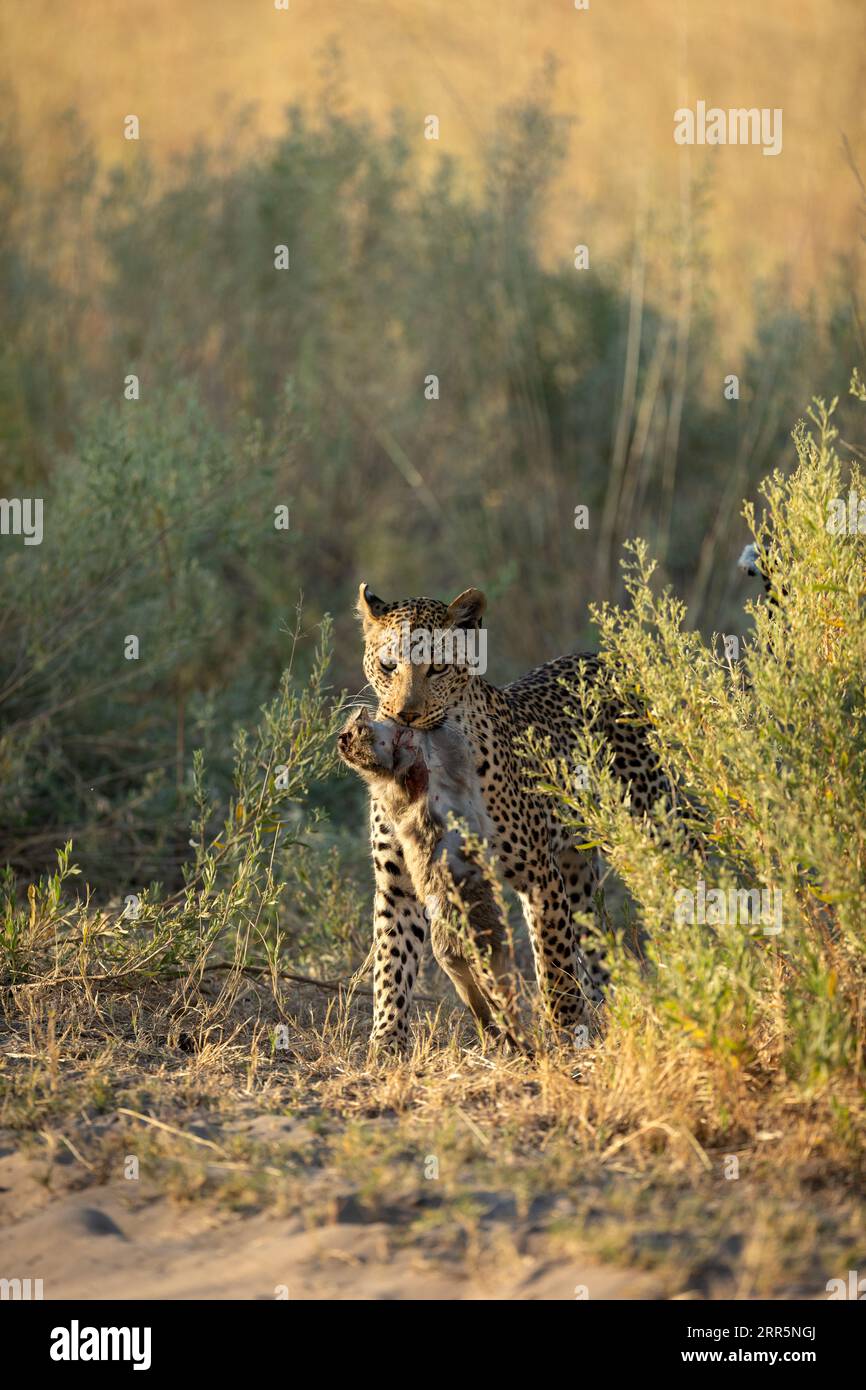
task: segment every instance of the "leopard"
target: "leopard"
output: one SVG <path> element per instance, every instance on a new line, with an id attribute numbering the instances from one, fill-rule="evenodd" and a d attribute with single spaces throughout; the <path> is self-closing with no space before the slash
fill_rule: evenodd
<path id="1" fill-rule="evenodd" d="M 364 640 L 363 671 L 377 702 L 375 717 L 418 731 L 436 730 L 446 722 L 463 736 L 470 750 L 489 829 L 488 846 L 498 877 L 517 895 L 526 921 L 539 995 L 547 1015 L 562 1035 L 597 1029 L 610 977 L 606 949 L 593 929 L 601 867 L 598 850 L 587 846 L 557 815 L 555 800 L 538 787 L 523 739 L 531 728 L 544 735 L 551 755 L 574 763 L 580 743 L 569 689 L 585 680 L 601 693 L 598 729 L 611 753 L 611 764 L 633 815 L 648 815 L 660 801 L 673 802 L 670 782 L 647 738 L 646 722 L 631 716 L 606 688 L 604 666 L 597 652 L 575 652 L 548 660 L 503 687 L 487 680 L 478 656 L 488 599 L 480 588 L 467 588 L 449 603 L 426 597 L 384 601 L 362 581 L 356 606 Z M 373 1021 L 369 1046 L 374 1053 L 406 1054 L 410 1043 L 410 1011 L 428 928 L 428 913 L 417 892 L 389 800 L 371 787 L 369 821 L 374 883 L 373 926 Z"/>
<path id="2" fill-rule="evenodd" d="M 464 736 L 446 720 L 433 730 L 418 730 L 391 720 L 374 721 L 364 706 L 350 716 L 336 738 L 339 758 L 361 776 L 386 812 L 402 847 L 413 888 L 428 912 L 433 955 L 474 1017 L 482 1035 L 504 1044 L 508 1051 L 527 1051 L 517 1016 L 505 924 L 489 880 L 463 835 L 464 826 L 477 844 L 483 842 L 490 830 L 470 746 Z M 395 970 L 395 983 L 402 984 L 402 965 Z"/>

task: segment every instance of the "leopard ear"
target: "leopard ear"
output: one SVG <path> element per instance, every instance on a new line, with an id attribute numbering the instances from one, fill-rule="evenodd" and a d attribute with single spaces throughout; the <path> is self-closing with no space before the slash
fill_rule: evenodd
<path id="1" fill-rule="evenodd" d="M 481 619 L 486 607 L 486 597 L 479 589 L 471 588 L 463 592 L 448 605 L 448 618 L 450 626 L 465 628 L 474 628 L 480 626 Z"/>
<path id="2" fill-rule="evenodd" d="M 365 636 L 369 634 L 376 626 L 379 620 L 387 610 L 387 604 L 371 592 L 366 584 L 362 582 L 359 587 L 359 596 L 356 611 L 361 620 Z"/>

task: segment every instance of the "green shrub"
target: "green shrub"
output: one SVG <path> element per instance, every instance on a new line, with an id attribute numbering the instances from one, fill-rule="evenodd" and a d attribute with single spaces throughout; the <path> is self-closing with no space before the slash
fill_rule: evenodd
<path id="1" fill-rule="evenodd" d="M 156 882 L 96 909 L 87 893 L 72 897 L 72 880 L 82 872 L 72 861 L 71 842 L 57 853 L 57 869 L 29 886 L 24 903 L 9 869 L 0 883 L 0 984 L 30 984 L 39 980 L 91 983 L 157 979 L 166 984 L 176 976 L 199 980 L 205 969 L 280 969 L 287 961 L 302 962 L 336 923 L 329 905 L 334 892 L 333 874 L 318 881 L 310 871 L 311 840 L 321 819 L 310 801 L 311 788 L 335 769 L 335 736 L 340 713 L 326 685 L 331 629 L 325 623 L 307 684 L 301 684 L 288 669 L 252 734 L 238 730 L 233 747 L 233 796 L 221 806 L 214 801 L 201 749 L 194 754 L 191 795 L 192 827 L 184 849 L 183 884 L 172 893 Z M 331 949 L 340 943 L 338 930 L 332 930 Z"/>
<path id="2" fill-rule="evenodd" d="M 866 987 L 866 727 L 866 534 L 832 532 L 833 500 L 866 496 L 866 482 L 857 463 L 844 469 L 836 451 L 832 406 L 817 401 L 794 433 L 798 465 L 789 476 L 775 471 L 761 488 L 766 508 L 758 519 L 747 506 L 746 517 L 771 570 L 777 602 L 754 605 L 755 628 L 737 660 L 724 653 L 721 636 L 707 640 L 687 625 L 685 605 L 667 587 L 657 592 L 646 544 L 635 543 L 625 567 L 628 607 L 603 604 L 596 611 L 608 685 L 645 729 L 678 790 L 679 811 L 660 805 L 644 821 L 632 819 L 592 722 L 599 695 L 584 687 L 573 692 L 582 732 L 581 756 L 591 771 L 586 788 L 567 769 L 548 760 L 543 784 L 589 843 L 598 843 L 632 894 L 645 937 L 645 961 L 623 950 L 618 953 L 614 1015 L 641 1016 L 674 1047 L 685 1041 L 735 1070 L 770 1068 L 780 1062 L 799 1082 L 814 1086 L 839 1073 L 861 1074 Z M 757 889 L 780 895 L 762 901 L 730 898 L 729 893 Z"/>

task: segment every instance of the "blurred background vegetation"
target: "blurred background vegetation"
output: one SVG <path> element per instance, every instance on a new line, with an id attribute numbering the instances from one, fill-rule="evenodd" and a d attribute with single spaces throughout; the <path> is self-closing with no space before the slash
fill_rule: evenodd
<path id="1" fill-rule="evenodd" d="M 202 748 L 213 800 L 229 798 L 235 728 L 254 725 L 288 664 L 305 677 L 325 613 L 336 618 L 332 687 L 358 693 L 363 679 L 352 607 L 361 578 L 386 599 L 421 592 L 448 599 L 471 583 L 489 592 L 490 678 L 505 681 L 532 664 L 594 640 L 586 605 L 622 597 L 618 560 L 624 539 L 643 535 L 703 630 L 744 631 L 736 558 L 747 536 L 739 505 L 771 467 L 791 465 L 790 427 L 814 394 L 833 395 L 865 355 L 858 296 L 866 198 L 838 137 L 842 128 L 854 166 L 864 151 L 856 49 L 839 53 L 839 34 L 855 34 L 856 7 L 843 2 L 785 15 L 806 71 L 785 69 L 775 28 L 753 33 L 747 7 L 733 6 L 754 42 L 745 56 L 741 29 L 721 48 L 710 25 L 691 29 L 678 5 L 641 6 L 631 32 L 592 11 L 577 53 L 558 5 L 485 14 L 498 47 L 483 75 L 449 33 L 419 30 L 423 6 L 330 6 L 319 16 L 298 0 L 291 47 L 256 7 L 150 5 L 119 22 L 111 6 L 71 4 L 59 18 L 38 2 L 21 22 L 7 20 L 0 165 L 0 495 L 45 497 L 45 540 L 38 548 L 0 537 L 0 859 L 22 877 L 46 871 L 67 838 L 96 893 L 117 895 L 157 878 L 172 885 L 188 852 L 193 750 Z M 730 104 L 784 105 L 786 147 L 777 160 L 748 149 L 685 154 L 673 176 L 672 108 L 701 95 Z M 359 790 L 343 777 L 314 791 L 337 836 L 361 846 Z M 481 11 L 455 23 L 466 41 L 483 42 Z M 142 140 L 121 139 L 126 113 L 141 115 Z M 646 57 L 669 44 L 676 62 L 655 72 Z M 430 111 L 444 121 L 439 143 L 422 138 Z M 574 269 L 575 244 L 590 246 L 591 269 Z M 140 637 L 140 660 L 124 660 L 126 635 Z M 728 374 L 740 376 L 740 400 L 723 398 Z M 278 244 L 290 247 L 290 270 L 273 268 Z M 123 398 L 127 375 L 140 378 L 140 400 Z M 577 505 L 590 507 L 589 530 L 574 529 Z M 394 44 L 376 49 L 386 10 Z M 290 507 L 289 530 L 274 529 L 278 505 Z M 439 376 L 439 400 L 424 398 L 428 375 Z M 321 44 L 338 28 L 344 57 Z M 844 442 L 848 401 L 836 416 Z"/>

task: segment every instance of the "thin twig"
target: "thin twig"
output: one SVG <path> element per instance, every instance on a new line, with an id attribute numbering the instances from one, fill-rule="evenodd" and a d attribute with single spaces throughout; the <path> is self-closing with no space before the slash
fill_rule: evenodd
<path id="1" fill-rule="evenodd" d="M 116 1112 L 120 1115 L 126 1115 L 158 1129 L 189 1141 L 211 1149 L 218 1153 L 223 1157 L 228 1157 L 226 1150 L 213 1141 L 188 1133 L 154 1118 L 127 1108 L 119 1108 Z"/>
<path id="2" fill-rule="evenodd" d="M 90 976 L 63 976 L 31 982 L 0 986 L 4 990 L 11 992 L 18 990 L 35 989 L 68 984 L 105 984 L 125 980 L 142 970 L 140 966 L 132 966 L 125 970 L 109 974 Z M 332 992 L 348 991 L 372 997 L 373 991 L 368 987 L 353 984 L 353 979 L 320 980 L 290 971 L 280 971 L 278 978 Z M 258 977 L 271 974 L 267 967 L 238 966 L 230 962 L 218 962 L 204 966 L 202 973 L 209 971 L 232 971 L 252 977 Z M 190 972 L 185 971 L 167 972 L 147 977 L 154 980 L 172 980 L 186 978 Z M 440 1002 L 435 997 L 417 992 L 412 997 L 420 1002 L 435 1004 Z"/>

